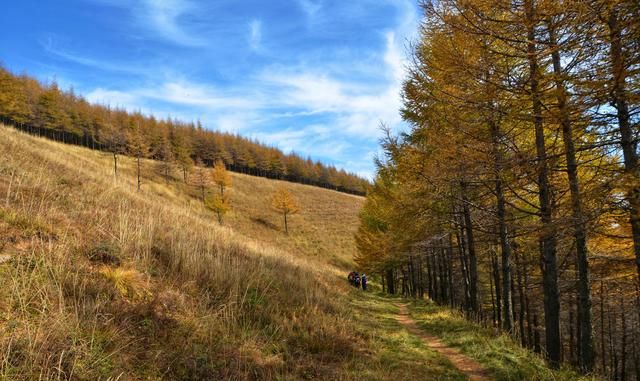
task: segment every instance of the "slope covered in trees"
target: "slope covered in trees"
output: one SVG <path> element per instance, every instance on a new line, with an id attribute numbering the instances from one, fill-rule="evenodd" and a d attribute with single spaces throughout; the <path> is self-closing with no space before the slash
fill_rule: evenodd
<path id="1" fill-rule="evenodd" d="M 640 11 L 637 1 L 538 1 L 449 0 L 423 3 L 425 15 L 403 90 L 403 117 L 413 128 L 400 136 L 389 135 L 382 144 L 386 154 L 379 162 L 377 177 L 363 208 L 357 240 L 360 254 L 355 258 L 362 268 L 379 273 L 388 292 L 421 297 L 427 295 L 437 302 L 463 310 L 469 318 L 500 328 L 529 348 L 543 354 L 554 368 L 568 363 L 585 373 L 597 372 L 613 380 L 640 380 L 640 184 L 638 158 L 640 111 Z"/>
<path id="2" fill-rule="evenodd" d="M 43 84 L 26 75 L 16 76 L 0 66 L 0 121 L 37 135 L 68 143 L 111 152 L 117 169 L 117 155 L 124 154 L 163 161 L 182 168 L 185 175 L 194 163 L 210 167 L 219 159 L 233 171 L 258 176 L 308 184 L 355 194 L 364 194 L 368 181 L 346 171 L 301 157 L 294 153 L 286 154 L 279 150 L 240 136 L 206 129 L 199 123 L 190 123 L 171 119 L 161 120 L 135 112 L 112 108 L 108 106 L 91 104 L 72 91 L 63 91 L 55 83 Z"/>

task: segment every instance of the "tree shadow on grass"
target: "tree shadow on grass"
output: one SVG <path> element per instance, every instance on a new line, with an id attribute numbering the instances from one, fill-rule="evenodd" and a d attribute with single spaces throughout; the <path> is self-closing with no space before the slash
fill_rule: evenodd
<path id="1" fill-rule="evenodd" d="M 278 226 L 262 217 L 251 217 L 251 220 L 255 223 L 264 227 L 274 230 L 279 230 Z"/>

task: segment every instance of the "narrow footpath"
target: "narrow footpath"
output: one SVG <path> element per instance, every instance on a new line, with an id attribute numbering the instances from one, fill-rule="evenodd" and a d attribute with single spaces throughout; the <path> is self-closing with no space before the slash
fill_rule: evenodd
<path id="1" fill-rule="evenodd" d="M 429 335 L 419 328 L 415 320 L 409 314 L 406 304 L 398 304 L 400 311 L 396 318 L 410 333 L 418 337 L 430 348 L 436 351 L 447 359 L 462 372 L 468 376 L 470 381 L 491 381 L 487 371 L 476 361 L 466 356 L 455 349 L 448 346 L 442 342 L 439 338 Z"/>

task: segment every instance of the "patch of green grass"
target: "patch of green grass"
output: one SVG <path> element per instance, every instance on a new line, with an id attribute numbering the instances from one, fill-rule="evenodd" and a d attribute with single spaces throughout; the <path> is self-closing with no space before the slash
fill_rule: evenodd
<path id="1" fill-rule="evenodd" d="M 426 346 L 420 339 L 408 333 L 396 319 L 398 308 L 393 304 L 393 300 L 385 297 L 380 294 L 356 292 L 353 297 L 351 308 L 354 314 L 354 319 L 366 337 L 367 348 L 360 348 L 363 355 L 352 364 L 353 371 L 360 375 L 361 379 L 376 380 L 467 380 L 466 376 L 459 371 L 446 359 Z"/>
<path id="2" fill-rule="evenodd" d="M 548 368 L 540 356 L 522 347 L 506 334 L 495 334 L 494 329 L 484 328 L 466 320 L 459 312 L 435 305 L 422 302 L 413 302 L 409 308 L 413 317 L 426 332 L 440 337 L 446 344 L 459 349 L 465 354 L 481 363 L 491 374 L 496 381 L 518 380 L 537 381 L 557 380 L 574 381 L 597 380 L 594 378 L 582 377 L 567 368 L 555 371 Z"/>

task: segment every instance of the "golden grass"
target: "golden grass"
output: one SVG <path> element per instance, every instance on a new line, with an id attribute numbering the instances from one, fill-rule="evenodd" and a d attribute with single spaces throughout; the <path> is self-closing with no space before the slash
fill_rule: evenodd
<path id="1" fill-rule="evenodd" d="M 222 227 L 195 196 L 195 191 L 177 180 L 166 183 L 154 170 L 156 163 L 146 161 L 142 192 L 135 191 L 133 159 L 121 157 L 119 178 L 114 180 L 110 155 L 28 136 L 10 128 L 0 127 L 0 253 L 5 258 L 0 265 L 0 360 L 0 380 L 241 380 L 292 379 L 351 380 L 362 379 L 394 380 L 393 367 L 402 363 L 396 356 L 411 364 L 402 374 L 422 374 L 431 364 L 421 360 L 420 342 L 397 343 L 391 348 L 375 347 L 386 333 L 395 338 L 399 327 L 381 313 L 349 302 L 354 292 L 345 282 L 343 274 L 355 249 L 352 236 L 362 198 L 297 184 L 285 184 L 300 201 L 302 212 L 291 219 L 291 235 L 285 235 L 278 214 L 271 209 L 269 198 L 280 182 L 235 174 L 231 191 L 234 209 Z M 380 322 L 382 329 L 371 331 Z"/>
<path id="2" fill-rule="evenodd" d="M 0 381 L 27 380 L 397 380 L 408 379 L 459 380 L 466 379 L 443 358 L 423 345 L 420 339 L 408 335 L 395 320 L 396 309 L 388 298 L 358 292 L 346 284 L 345 275 L 355 251 L 353 233 L 357 227 L 357 213 L 364 199 L 328 190 L 235 174 L 231 194 L 233 209 L 220 227 L 214 214 L 204 207 L 196 190 L 179 182 L 179 173 L 168 183 L 156 172 L 157 163 L 145 160 L 142 192 L 136 192 L 134 160 L 121 157 L 119 179 L 113 179 L 111 155 L 29 136 L 0 125 L 0 331 Z M 488 349 L 489 337 L 457 334 L 461 327 L 472 334 L 478 328 L 443 309 L 424 311 L 415 308 L 416 316 L 430 331 L 474 354 L 495 353 Z M 285 235 L 280 215 L 271 208 L 271 193 L 284 184 L 300 202 L 301 213 L 291 217 L 290 235 Z M 519 356 L 528 360 L 526 351 L 494 341 L 508 352 L 502 357 Z M 503 361 L 486 365 L 499 376 L 511 379 L 512 373 L 501 373 Z M 540 360 L 535 370 L 548 374 Z"/>

